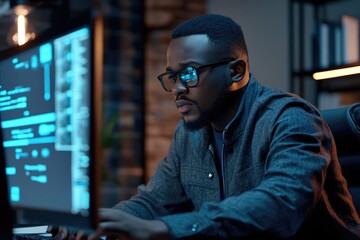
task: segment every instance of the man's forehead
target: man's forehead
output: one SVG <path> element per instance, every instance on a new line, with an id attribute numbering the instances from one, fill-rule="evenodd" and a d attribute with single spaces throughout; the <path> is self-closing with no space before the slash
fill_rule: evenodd
<path id="1" fill-rule="evenodd" d="M 214 49 L 210 44 L 208 36 L 205 34 L 198 34 L 196 35 L 191 35 L 178 38 L 171 40 L 167 52 L 167 60 L 169 65 L 173 64 L 178 63 L 185 61 L 203 62 L 207 62 L 208 58 L 214 57 L 215 53 Z"/>
<path id="2" fill-rule="evenodd" d="M 171 40 L 170 45 L 169 43 L 169 48 L 175 47 L 179 47 L 180 46 L 184 48 L 191 48 L 197 46 L 200 44 L 204 45 L 202 44 L 208 45 L 209 43 L 209 39 L 207 35 L 205 34 L 197 34 L 195 35 L 190 35 L 177 38 Z"/>

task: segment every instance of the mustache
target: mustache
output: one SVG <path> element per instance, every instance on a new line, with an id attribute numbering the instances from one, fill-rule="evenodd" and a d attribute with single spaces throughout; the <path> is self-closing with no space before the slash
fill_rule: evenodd
<path id="1" fill-rule="evenodd" d="M 179 100 L 184 101 L 185 101 L 196 104 L 197 102 L 196 101 L 189 98 L 185 96 L 180 96 L 176 97 L 175 101 L 181 101 Z"/>
<path id="2" fill-rule="evenodd" d="M 176 97 L 175 102 L 177 107 L 179 107 L 185 104 L 187 104 L 196 105 L 197 103 L 197 101 L 190 99 L 186 97 Z"/>

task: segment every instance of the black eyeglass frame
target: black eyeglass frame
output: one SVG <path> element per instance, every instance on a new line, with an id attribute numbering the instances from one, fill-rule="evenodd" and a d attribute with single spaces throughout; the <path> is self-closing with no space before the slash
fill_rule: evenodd
<path id="1" fill-rule="evenodd" d="M 196 73 L 197 77 L 196 84 L 189 86 L 186 81 L 182 80 L 179 78 L 182 84 L 187 88 L 192 88 L 197 86 L 199 82 L 199 70 L 200 70 L 207 67 L 214 67 L 228 63 L 235 60 L 236 59 L 230 58 L 216 62 L 199 66 L 196 67 L 192 66 L 187 66 L 175 72 L 168 71 L 164 73 L 161 74 L 157 77 L 161 84 L 163 88 L 166 92 L 172 92 L 172 90 L 167 88 L 164 83 L 163 78 L 165 76 L 171 74 L 174 76 L 174 83 L 176 83 L 178 77 L 181 72 L 185 70 L 183 69 L 189 68 L 189 67 L 194 69 Z"/>

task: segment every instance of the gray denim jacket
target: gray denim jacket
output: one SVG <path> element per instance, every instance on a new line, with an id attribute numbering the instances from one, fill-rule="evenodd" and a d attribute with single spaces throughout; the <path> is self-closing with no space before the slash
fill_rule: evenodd
<path id="1" fill-rule="evenodd" d="M 166 223 L 174 239 L 338 239 L 360 239 L 359 219 L 352 202 L 345 180 L 342 176 L 331 133 L 317 110 L 310 104 L 298 97 L 261 86 L 252 76 L 245 92 L 237 114 L 225 130 L 225 153 L 223 167 L 224 192 L 225 200 L 220 200 L 220 183 L 214 161 L 213 147 L 211 143 L 211 130 L 209 126 L 195 131 L 187 129 L 183 120 L 180 121 L 175 131 L 172 143 L 167 156 L 161 161 L 151 181 L 145 186 L 139 186 L 139 193 L 129 200 L 119 203 L 115 207 L 145 219 L 159 219 Z"/>

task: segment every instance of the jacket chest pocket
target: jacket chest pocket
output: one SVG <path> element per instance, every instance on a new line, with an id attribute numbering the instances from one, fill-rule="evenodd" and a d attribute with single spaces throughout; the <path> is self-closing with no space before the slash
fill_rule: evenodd
<path id="1" fill-rule="evenodd" d="M 232 179 L 232 184 L 230 184 L 230 195 L 238 195 L 242 193 L 250 190 L 256 187 L 260 184 L 264 177 L 264 168 L 263 164 L 257 164 L 246 169 L 240 173 L 235 175 Z"/>
<path id="2" fill-rule="evenodd" d="M 216 171 L 196 168 L 190 167 L 183 167 L 181 170 L 181 181 L 184 189 L 188 197 L 192 200 L 196 210 L 205 202 L 215 202 L 220 201 L 220 197 L 219 184 L 218 176 Z"/>

